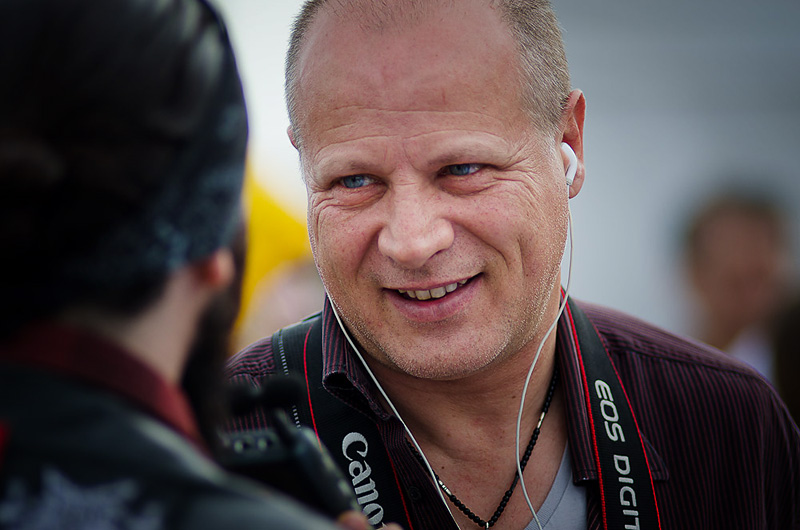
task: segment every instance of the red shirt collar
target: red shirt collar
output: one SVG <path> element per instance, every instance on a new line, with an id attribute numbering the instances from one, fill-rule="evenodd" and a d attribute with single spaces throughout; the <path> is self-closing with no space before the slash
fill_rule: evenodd
<path id="1" fill-rule="evenodd" d="M 149 367 L 118 345 L 93 333 L 55 324 L 43 324 L 25 328 L 10 341 L 0 346 L 0 361 L 30 366 L 56 373 L 101 388 L 126 399 L 144 411 L 160 420 L 200 447 L 206 447 L 199 434 L 194 416 L 185 395 L 180 388 L 171 384 Z"/>

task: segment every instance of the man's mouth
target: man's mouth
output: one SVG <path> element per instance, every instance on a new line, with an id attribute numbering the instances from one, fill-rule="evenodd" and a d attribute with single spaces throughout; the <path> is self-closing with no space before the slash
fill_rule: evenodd
<path id="1" fill-rule="evenodd" d="M 441 298 L 450 293 L 456 290 L 468 282 L 468 279 L 456 282 L 440 287 L 428 290 L 397 290 L 400 294 L 409 299 L 419 300 L 422 301 Z"/>

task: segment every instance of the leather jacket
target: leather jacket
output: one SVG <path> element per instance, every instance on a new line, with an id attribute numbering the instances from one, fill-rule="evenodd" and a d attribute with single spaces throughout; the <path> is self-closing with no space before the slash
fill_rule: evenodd
<path id="1" fill-rule="evenodd" d="M 225 472 L 213 462 L 190 440 L 128 399 L 70 376 L 37 367 L 10 363 L 0 359 L 0 529 L 108 530 L 193 530 L 334 529 L 333 523 L 315 515 L 283 495 L 263 489 L 255 483 Z"/>

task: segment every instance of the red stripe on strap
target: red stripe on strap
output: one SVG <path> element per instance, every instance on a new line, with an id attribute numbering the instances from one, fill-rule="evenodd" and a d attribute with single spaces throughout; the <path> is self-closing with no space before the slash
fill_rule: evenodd
<path id="1" fill-rule="evenodd" d="M 589 392 L 588 381 L 584 366 L 579 342 L 575 325 L 569 305 L 567 303 L 566 308 L 576 352 L 579 360 L 581 378 L 583 383 L 587 409 L 587 414 L 589 419 L 595 460 L 598 472 L 599 488 L 601 499 L 601 510 L 602 524 L 604 529 L 608 530 L 608 523 L 605 498 L 599 453 Z"/>
<path id="2" fill-rule="evenodd" d="M 2 466 L 4 456 L 5 448 L 9 439 L 9 434 L 10 432 L 8 427 L 4 423 L 0 422 L 0 466 Z"/>
<path id="3" fill-rule="evenodd" d="M 313 327 L 313 325 L 309 327 L 309 328 L 305 336 L 303 350 L 303 360 L 305 381 L 307 388 L 307 396 L 312 423 L 312 425 L 320 450 L 322 450 L 322 445 L 316 423 L 314 411 L 311 398 L 311 393 L 309 381 L 307 358 L 307 348 L 309 336 Z"/>
<path id="4" fill-rule="evenodd" d="M 384 449 L 387 455 L 387 458 L 390 464 L 398 490 L 399 495 L 402 503 L 404 512 L 406 516 L 406 520 L 408 524 L 407 530 L 414 530 L 409 510 L 408 510 L 403 490 L 401 486 L 398 474 L 394 463 L 391 455 L 388 448 L 384 443 Z"/>
<path id="5" fill-rule="evenodd" d="M 658 525 L 658 529 L 661 529 L 660 511 L 658 505 L 654 487 L 654 483 L 645 445 L 636 419 L 630 399 L 624 387 L 620 384 L 622 392 L 632 416 L 636 431 L 637 436 L 642 449 L 642 453 L 644 457 L 648 474 L 650 481 L 650 486 L 653 496 L 656 501 L 655 505 L 656 517 Z M 611 365 L 617 378 L 621 382 L 619 374 L 612 360 Z"/>

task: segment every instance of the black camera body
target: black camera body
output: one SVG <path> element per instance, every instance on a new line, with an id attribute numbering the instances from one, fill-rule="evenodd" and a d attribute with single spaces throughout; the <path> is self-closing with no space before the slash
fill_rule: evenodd
<path id="1" fill-rule="evenodd" d="M 361 511 L 352 487 L 314 432 L 307 427 L 298 427 L 290 423 L 282 407 L 292 395 L 292 379 L 280 378 L 262 389 L 237 387 L 231 390 L 231 407 L 235 416 L 252 412 L 260 407 L 267 410 L 272 428 L 249 431 L 227 433 L 220 435 L 221 449 L 217 460 L 226 469 L 236 474 L 245 476 L 267 485 L 292 497 L 323 514 L 336 518 L 346 511 Z"/>

